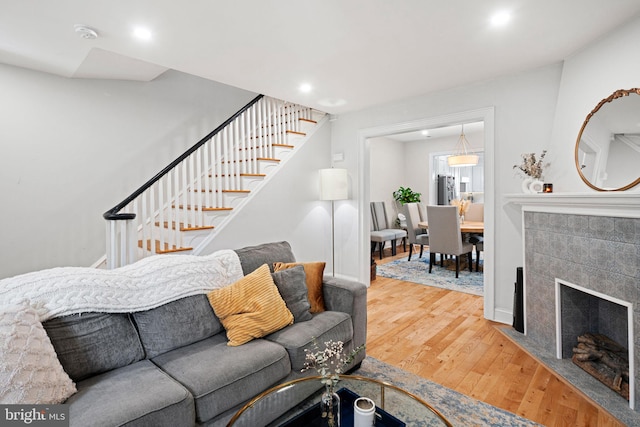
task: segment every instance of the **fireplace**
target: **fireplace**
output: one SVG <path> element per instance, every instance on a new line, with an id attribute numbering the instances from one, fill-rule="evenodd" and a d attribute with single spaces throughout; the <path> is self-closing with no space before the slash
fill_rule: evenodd
<path id="1" fill-rule="evenodd" d="M 561 359 L 571 358 L 574 363 L 629 401 L 630 408 L 635 409 L 635 387 L 634 364 L 629 362 L 634 360 L 634 346 L 629 346 L 629 342 L 634 342 L 633 303 L 591 290 L 575 284 L 555 279 L 556 335 L 556 358 Z"/>
<path id="2" fill-rule="evenodd" d="M 525 333 L 522 338 L 527 347 L 539 358 L 548 361 L 548 366 L 605 408 L 635 425 L 640 425 L 639 375 L 640 367 L 640 323 L 640 309 L 632 309 L 640 306 L 640 193 L 616 193 L 508 195 L 507 201 L 521 206 L 524 246 L 524 303 Z M 630 401 L 607 387 L 575 365 L 571 360 L 571 351 L 578 336 L 592 328 L 592 332 L 603 333 L 629 349 Z M 559 301 L 576 292 L 585 293 L 578 302 L 569 303 L 565 310 L 575 317 L 557 321 L 556 293 L 560 293 Z M 570 324 L 582 316 L 588 324 L 565 331 L 562 325 Z M 577 306 L 586 304 L 586 314 L 578 314 Z M 604 318 L 611 323 L 600 322 Z"/>

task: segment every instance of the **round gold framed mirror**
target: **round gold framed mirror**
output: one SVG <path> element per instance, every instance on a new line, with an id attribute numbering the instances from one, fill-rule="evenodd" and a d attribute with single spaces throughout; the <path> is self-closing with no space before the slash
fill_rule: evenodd
<path id="1" fill-rule="evenodd" d="M 640 183 L 640 119 L 640 87 L 628 90 L 618 90 L 608 97 L 599 102 L 597 106 L 588 114 L 579 132 L 575 147 L 575 162 L 577 170 L 582 180 L 590 187 L 599 191 L 622 191 L 632 188 Z"/>

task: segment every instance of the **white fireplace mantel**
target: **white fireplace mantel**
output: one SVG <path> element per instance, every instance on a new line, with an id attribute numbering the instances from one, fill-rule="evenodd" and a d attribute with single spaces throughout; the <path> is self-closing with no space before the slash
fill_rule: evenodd
<path id="1" fill-rule="evenodd" d="M 523 211 L 527 211 L 601 216 L 635 218 L 640 218 L 640 193 L 634 192 L 605 192 L 601 193 L 551 193 L 521 194 L 507 194 L 503 196 L 505 202 L 521 205 Z"/>

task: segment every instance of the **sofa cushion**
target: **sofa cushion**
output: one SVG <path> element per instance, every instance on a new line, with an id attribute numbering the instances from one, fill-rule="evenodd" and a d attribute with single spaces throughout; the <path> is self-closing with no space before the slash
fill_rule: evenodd
<path id="1" fill-rule="evenodd" d="M 86 379 L 78 383 L 78 392 L 66 401 L 69 406 L 70 427 L 154 426 L 165 426 L 169 427 L 193 425 L 195 417 L 194 400 L 188 390 L 148 360 L 143 360 L 131 365 Z"/>
<path id="2" fill-rule="evenodd" d="M 280 294 L 285 302 L 287 307 L 294 316 L 294 322 L 300 322 L 309 320 L 313 317 L 310 311 L 310 304 L 308 299 L 308 295 L 304 268 L 298 265 L 297 267 L 272 273 L 272 276 Z"/>
<path id="3" fill-rule="evenodd" d="M 51 340 L 53 346 L 64 369 L 75 382 L 93 375 L 131 364 L 144 358 L 144 352 L 135 327 L 129 314 L 91 313 L 85 313 L 59 317 L 42 323 Z"/>
<path id="4" fill-rule="evenodd" d="M 203 423 L 231 408 L 255 396 L 288 375 L 290 371 L 290 362 L 286 351 L 280 346 L 271 342 L 259 339 L 237 347 L 228 347 L 223 333 L 215 336 L 161 355 L 153 359 L 158 366 L 186 387 L 195 398 L 196 416 L 198 422 Z"/>
<path id="5" fill-rule="evenodd" d="M 158 355 L 176 348 L 196 342 L 214 335 L 223 330 L 222 324 L 215 315 L 206 295 L 202 294 L 180 299 L 150 310 L 133 313 L 132 316 L 137 326 L 142 344 L 147 358 L 152 358 Z"/>
<path id="6" fill-rule="evenodd" d="M 276 262 L 274 265 L 274 271 L 281 271 L 301 265 L 305 271 L 306 281 L 308 293 L 308 298 L 311 306 L 310 311 L 312 313 L 317 313 L 325 310 L 325 306 L 323 294 L 323 275 L 326 262 L 312 262 L 298 263 Z"/>
<path id="7" fill-rule="evenodd" d="M 276 262 L 296 262 L 290 244 L 284 241 L 282 242 L 267 243 L 259 245 L 247 247 L 235 250 L 240 260 L 243 272 L 246 275 L 252 272 L 265 263 L 269 266 L 271 272 L 273 272 L 272 264 Z"/>
<path id="8" fill-rule="evenodd" d="M 36 310 L 27 305 L 3 306 L 0 311 L 0 404 L 58 404 L 64 401 L 76 391 L 75 385 L 64 370 L 59 361 L 49 338 L 40 321 Z"/>
<path id="9" fill-rule="evenodd" d="M 222 323 L 226 331 L 230 346 L 238 346 L 278 330 L 293 323 L 294 318 L 280 295 L 266 264 L 231 285 L 211 291 L 207 296 L 216 315 Z"/>
<path id="10" fill-rule="evenodd" d="M 312 345 L 314 340 L 320 344 L 330 340 L 343 342 L 345 354 L 347 354 L 353 350 L 352 340 L 353 336 L 353 327 L 351 318 L 348 314 L 341 312 L 327 311 L 315 314 L 312 319 L 306 322 L 296 323 L 269 335 L 264 338 L 267 340 L 272 341 L 284 347 L 288 352 L 293 371 L 300 372 L 304 367 L 305 360 L 306 356 L 305 349 L 313 350 Z"/>

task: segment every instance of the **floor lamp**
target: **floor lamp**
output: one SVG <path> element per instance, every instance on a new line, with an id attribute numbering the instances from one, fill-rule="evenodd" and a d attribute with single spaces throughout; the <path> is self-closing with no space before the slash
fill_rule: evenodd
<path id="1" fill-rule="evenodd" d="M 348 177 L 346 169 L 330 168 L 332 169 L 320 169 L 320 200 L 331 200 L 331 226 L 332 238 L 331 242 L 332 254 L 332 276 L 335 277 L 335 237 L 334 214 L 334 201 L 339 200 L 344 200 L 348 198 Z"/>

